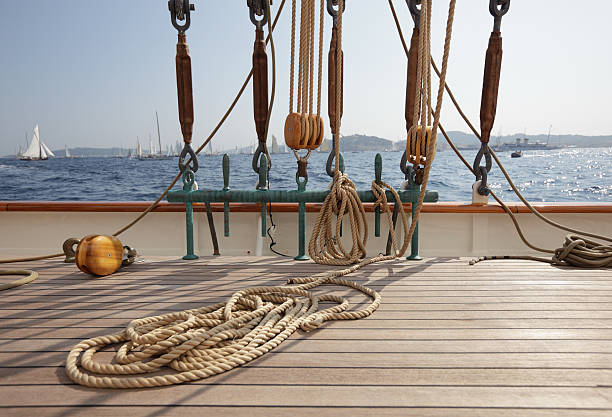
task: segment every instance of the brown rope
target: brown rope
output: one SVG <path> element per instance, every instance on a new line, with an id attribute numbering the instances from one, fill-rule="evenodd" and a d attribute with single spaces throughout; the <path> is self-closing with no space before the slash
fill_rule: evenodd
<path id="1" fill-rule="evenodd" d="M 596 267 L 607 267 L 612 266 L 612 245 L 603 245 L 576 235 L 576 234 L 611 242 L 612 238 L 571 228 L 551 220 L 542 214 L 527 201 L 515 185 L 505 168 L 493 150 L 488 148 L 507 181 L 515 193 L 530 211 L 543 221 L 552 226 L 571 233 L 566 236 L 563 246 L 554 250 L 537 247 L 526 238 L 515 215 L 505 203 L 491 190 L 491 195 L 510 217 L 519 236 L 525 245 L 532 249 L 540 252 L 553 254 L 552 259 L 529 256 L 493 256 L 481 257 L 471 261 L 471 265 L 484 260 L 499 259 L 524 259 L 557 264 L 591 268 Z M 481 141 L 481 136 L 462 109 L 447 83 L 444 81 L 444 87 L 459 114 L 476 137 Z M 467 162 L 440 124 L 441 131 L 450 147 L 469 170 L 474 174 L 473 167 Z M 392 2 L 389 0 L 389 4 L 404 51 L 408 57 L 408 50 L 399 21 Z M 441 74 L 434 60 L 430 57 L 431 66 L 441 79 Z"/>
<path id="2" fill-rule="evenodd" d="M 206 147 L 223 125 L 235 107 L 249 83 L 253 75 L 252 68 L 234 99 L 218 123 L 195 153 L 198 154 Z M 132 221 L 114 233 L 113 236 L 119 236 L 137 223 L 143 218 L 157 207 L 162 200 L 178 181 L 181 177 L 181 172 L 174 177 L 170 184 L 152 204 Z M 9 263 L 27 262 L 64 256 L 64 253 L 57 253 L 48 255 L 9 259 L 1 259 L 0 264 Z M 272 34 L 282 13 L 286 0 L 282 0 L 272 25 L 268 22 L 269 28 L 269 32 L 265 42 L 273 42 L 272 38 Z M 274 81 L 268 117 L 267 126 L 269 126 L 269 120 L 274 100 L 275 81 Z M 275 60 L 273 51 L 273 74 L 275 74 Z M 191 159 L 186 163 L 189 165 Z"/>
<path id="3" fill-rule="evenodd" d="M 326 321 L 356 319 L 369 316 L 379 307 L 381 296 L 374 290 L 340 278 L 374 262 L 393 259 L 403 254 L 410 240 L 407 228 L 407 218 L 400 203 L 404 233 L 404 245 L 399 250 L 392 232 L 393 255 L 369 258 L 342 270 L 329 272 L 323 275 L 291 280 L 292 287 L 255 287 L 236 292 L 227 302 L 197 309 L 134 320 L 121 332 L 85 340 L 74 347 L 69 354 L 66 363 L 66 371 L 71 380 L 82 385 L 105 388 L 128 388 L 162 386 L 206 378 L 245 364 L 271 350 L 292 334 L 298 328 L 308 331 L 317 328 Z M 309 250 L 314 260 L 326 263 L 347 265 L 365 255 L 365 244 L 367 240 L 367 224 L 363 207 L 351 181 L 336 168 L 334 186 L 324 205 L 313 233 L 315 245 L 317 230 L 324 224 L 328 230 L 331 224 L 331 214 L 337 214 L 336 234 L 344 213 L 349 212 L 354 248 L 344 261 L 335 258 L 341 253 L 348 255 L 341 244 L 326 247 L 334 259 L 328 258 L 323 250 Z M 329 294 L 317 297 L 310 290 L 325 284 L 338 285 L 356 289 L 373 300 L 365 309 L 347 312 L 348 302 L 341 297 Z M 392 217 L 385 192 L 388 187 L 396 202 L 400 200 L 396 191 L 386 184 L 373 182 L 372 191 L 387 216 L 390 230 L 394 232 Z M 115 363 L 100 363 L 93 358 L 96 352 L 114 343 L 124 343 L 115 356 Z M 446 71 L 455 1 L 451 0 L 446 36 L 442 82 Z M 167 375 L 147 376 L 135 376 L 158 371 L 165 365 L 179 372 Z M 323 301 L 336 302 L 337 306 L 318 311 L 318 304 Z M 434 124 L 438 125 L 442 96 L 438 94 Z M 340 50 L 343 0 L 339 0 L 339 46 Z M 363 232 L 363 241 L 354 238 Z M 340 126 L 338 110 L 336 124 Z M 431 158 L 426 169 L 431 167 Z M 360 217 L 363 222 L 355 221 Z"/>

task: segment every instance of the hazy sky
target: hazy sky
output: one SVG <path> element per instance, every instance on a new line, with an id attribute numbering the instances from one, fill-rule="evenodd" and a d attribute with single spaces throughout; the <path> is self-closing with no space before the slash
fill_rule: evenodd
<path id="1" fill-rule="evenodd" d="M 137 135 L 147 143 L 149 134 L 155 137 L 155 109 L 159 112 L 162 142 L 173 143 L 179 138 L 174 61 L 177 31 L 171 26 L 166 0 L 96 1 L 37 0 L 4 1 L 0 18 L 0 72 L 0 155 L 14 152 L 38 122 L 43 140 L 53 149 L 80 146 L 135 146 Z M 610 102 L 612 95 L 612 53 L 609 18 L 612 14 L 612 2 L 604 0 L 572 1 L 512 0 L 510 11 L 503 20 L 504 55 L 497 117 L 493 133 L 547 133 L 550 124 L 553 132 L 595 135 L 612 134 Z M 405 59 L 386 0 L 349 0 L 344 20 L 345 78 L 345 106 L 342 132 L 377 135 L 394 140 L 404 139 Z M 196 10 L 192 15 L 192 26 L 187 33 L 192 56 L 195 111 L 194 142 L 200 144 L 228 106 L 250 68 L 254 29 L 249 19 L 245 0 L 195 1 Z M 484 56 L 493 21 L 488 11 L 488 0 L 458 0 L 448 76 L 448 80 L 467 113 L 478 123 Z M 287 6 L 275 33 L 278 66 L 277 97 L 270 132 L 282 139 L 282 129 L 288 110 L 289 24 L 291 8 Z M 251 143 L 255 137 L 250 87 L 224 128 L 219 133 L 213 145 L 218 149 Z M 448 1 L 434 0 L 433 49 L 435 60 L 440 60 Z M 446 98 L 442 121 L 448 129 L 467 131 Z M 394 0 L 407 37 L 413 27 L 404 0 Z M 331 21 L 326 17 L 326 56 Z M 273 11 L 277 10 L 281 0 L 274 0 Z"/>

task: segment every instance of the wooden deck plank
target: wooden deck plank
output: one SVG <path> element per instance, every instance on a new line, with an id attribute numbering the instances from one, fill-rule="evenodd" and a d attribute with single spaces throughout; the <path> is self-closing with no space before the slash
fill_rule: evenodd
<path id="1" fill-rule="evenodd" d="M 520 386 L 552 387 L 556 386 L 577 387 L 612 387 L 612 370 L 575 369 L 570 372 L 566 369 L 493 369 L 471 368 L 420 368 L 406 369 L 384 368 L 330 368 L 314 367 L 307 371 L 301 368 L 284 368 L 280 373 L 278 368 L 256 367 L 245 367 L 228 372 L 221 377 L 215 377 L 193 382 L 192 385 L 259 385 L 274 386 L 279 385 L 344 386 L 348 385 L 401 386 Z M 38 384 L 49 385 L 65 384 L 74 385 L 65 374 L 63 366 L 44 367 L 0 368 L 1 384 L 18 386 Z"/>
<path id="2" fill-rule="evenodd" d="M 547 310 L 543 309 L 537 310 L 471 310 L 467 309 L 459 310 L 395 310 L 380 308 L 370 320 L 391 320 L 395 319 L 410 320 L 472 320 L 497 319 L 612 319 L 612 309 L 605 310 L 583 309 L 561 310 Z M 137 310 L 125 309 L 121 310 L 113 309 L 106 309 L 103 318 L 98 310 L 88 310 L 66 309 L 51 313 L 46 310 L 29 310 L 21 309 L 7 310 L 2 314 L 3 318 L 2 325 L 10 327 L 17 325 L 34 324 L 27 321 L 53 324 L 57 324 L 61 321 L 67 321 L 72 325 L 81 320 L 87 319 L 91 324 L 104 321 L 104 325 L 116 323 L 126 325 L 129 321 L 147 316 L 162 314 L 164 310 L 145 308 Z"/>
<path id="3" fill-rule="evenodd" d="M 608 353 L 511 353 L 507 352 L 493 353 L 464 353 L 460 352 L 446 353 L 402 353 L 386 352 L 382 353 L 326 352 L 283 352 L 271 351 L 262 358 L 249 363 L 249 367 L 298 368 L 302 369 L 315 368 L 399 368 L 403 369 L 424 368 L 541 368 L 568 369 L 599 369 L 612 370 L 612 354 Z M 67 355 L 63 352 L 46 352 L 42 354 L 31 354 L 27 352 L 0 353 L 0 362 L 5 368 L 18 367 L 54 367 L 64 364 Z M 111 360 L 115 352 L 101 352 L 96 356 L 102 362 Z"/>
<path id="4" fill-rule="evenodd" d="M 32 267 L 40 270 L 40 278 L 32 284 L 5 292 L 0 302 L 0 394 L 9 400 L 0 404 L 1 415 L 57 415 L 79 411 L 102 415 L 159 415 L 178 405 L 183 416 L 213 412 L 220 415 L 278 415 L 315 413 L 324 415 L 394 415 L 445 416 L 516 415 L 527 416 L 578 415 L 600 416 L 612 414 L 612 270 L 586 271 L 521 261 L 486 262 L 469 268 L 465 259 L 438 259 L 417 263 L 400 262 L 369 266 L 350 277 L 383 293 L 383 304 L 373 317 L 364 320 L 330 323 L 311 333 L 298 332 L 277 349 L 243 368 L 196 383 L 162 389 L 120 391 L 87 389 L 68 382 L 62 367 L 69 349 L 84 338 L 121 330 L 132 319 L 225 301 L 232 292 L 250 285 L 283 285 L 288 278 L 326 271 L 328 267 L 276 258 L 205 258 L 189 263 L 169 257 L 149 258 L 108 278 L 90 279 L 75 271 L 74 266 L 56 260 L 33 262 Z M 343 294 L 359 306 L 368 300 L 353 292 L 329 286 L 317 291 Z M 100 357 L 110 360 L 112 352 L 103 352 Z"/>
<path id="5" fill-rule="evenodd" d="M 129 407 L 91 406 L 84 405 L 71 407 L 64 406 L 54 407 L 26 407 L 1 409 L 5 417 L 18 417 L 35 415 L 39 417 L 72 415 L 77 411 L 101 417 L 117 417 L 118 413 L 123 416 L 134 417 L 147 417 L 177 414 L 183 417 L 200 417 L 204 415 L 219 416 L 282 417 L 293 415 L 316 415 L 322 417 L 329 417 L 378 416 L 383 417 L 400 415 L 406 417 L 489 417 L 493 415 L 499 417 L 609 417 L 609 409 L 599 410 L 571 408 L 567 409 L 544 409 L 484 407 L 478 408 L 463 407 L 445 408 L 441 407 L 435 408 L 377 407 L 287 407 L 243 406 L 223 407 L 203 405 L 195 406 L 185 406 L 178 404 L 173 404 L 165 407 L 145 405 L 133 405 Z M 85 409 L 78 410 L 78 406 Z"/>
<path id="6" fill-rule="evenodd" d="M 493 403 L 500 407 L 516 407 L 517 403 L 530 408 L 559 408 L 612 409 L 612 389 L 608 388 L 548 387 L 426 387 L 414 386 L 409 389 L 396 386 L 327 386 L 323 388 L 316 386 L 277 386 L 273 389 L 267 386 L 251 385 L 246 386 L 204 385 L 199 386 L 188 384 L 179 387 L 166 387 L 161 395 L 158 389 L 150 390 L 145 389 L 125 391 L 92 389 L 78 386 L 48 386 L 43 390 L 36 386 L 4 387 L 5 395 L 4 406 L 34 406 L 42 403 L 54 406 L 70 403 L 94 405 L 119 405 L 126 406 L 140 404 L 168 405 L 178 403 L 183 405 L 230 406 L 276 406 L 313 407 L 340 406 L 366 407 L 486 407 Z"/>
<path id="7" fill-rule="evenodd" d="M 304 338 L 289 339 L 276 348 L 274 352 L 305 352 L 335 353 L 348 352 L 357 353 L 361 352 L 372 353 L 477 353 L 612 353 L 612 340 L 446 340 L 442 343 L 434 340 L 361 340 L 357 343 L 351 343 L 350 339 L 346 341 Z M 12 339 L 2 341 L 0 348 L 0 353 L 53 352 L 68 352 L 77 342 L 73 339 Z"/>
<path id="8" fill-rule="evenodd" d="M 521 328 L 578 329 L 612 329 L 612 318 L 589 319 L 581 318 L 570 318 L 528 319 L 524 318 L 512 319 L 505 318 L 495 319 L 488 318 L 478 319 L 463 319 L 457 318 L 435 319 L 413 319 L 395 318 L 387 319 L 370 317 L 362 320 L 364 322 L 348 321 L 326 323 L 325 328 L 368 328 L 375 327 L 382 330 L 391 329 L 445 329 L 450 327 L 474 329 L 483 328 L 509 328 L 516 329 Z M 13 319 L 1 322 L 0 332 L 27 327 L 31 329 L 56 329 L 68 327 L 89 329 L 94 328 L 124 328 L 127 324 L 126 320 L 116 319 L 107 319 L 103 320 L 93 319 L 59 319 Z"/>

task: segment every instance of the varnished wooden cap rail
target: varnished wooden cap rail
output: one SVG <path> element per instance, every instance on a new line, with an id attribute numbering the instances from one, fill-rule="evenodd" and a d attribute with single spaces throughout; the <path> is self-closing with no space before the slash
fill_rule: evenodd
<path id="1" fill-rule="evenodd" d="M 142 212 L 149 206 L 151 202 L 98 202 L 94 201 L 84 202 L 57 202 L 35 201 L 0 201 L 0 212 L 9 211 L 85 212 Z M 437 203 L 424 203 L 422 212 L 427 213 L 504 213 L 503 209 L 497 204 L 491 204 L 483 206 L 473 205 L 461 202 L 439 202 Z M 612 203 L 554 203 L 538 203 L 533 205 L 542 213 L 612 213 Z M 231 212 L 260 212 L 260 203 L 230 203 Z M 153 211 L 158 212 L 184 212 L 184 204 L 163 202 Z M 297 212 L 298 203 L 272 203 L 272 212 Z M 521 203 L 507 203 L 511 210 L 515 213 L 529 213 L 528 209 Z M 321 204 L 315 203 L 310 203 L 305 205 L 308 212 L 316 212 L 320 210 Z M 211 203 L 214 212 L 223 212 L 223 203 Z M 204 203 L 194 203 L 194 210 L 200 212 L 205 210 Z M 367 212 L 373 212 L 373 204 L 365 202 L 364 206 Z M 410 210 L 410 204 L 404 204 L 406 210 Z"/>

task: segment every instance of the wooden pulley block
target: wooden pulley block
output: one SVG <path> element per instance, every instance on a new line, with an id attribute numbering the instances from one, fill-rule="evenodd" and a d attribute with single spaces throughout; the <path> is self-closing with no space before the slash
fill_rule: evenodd
<path id="1" fill-rule="evenodd" d="M 417 165 L 424 165 L 426 161 L 426 156 L 432 133 L 432 126 L 426 126 L 425 137 L 422 137 L 422 126 L 420 125 L 410 129 L 406 147 L 406 153 L 408 156 L 408 162 Z"/>
<path id="2" fill-rule="evenodd" d="M 301 113 L 300 116 L 302 127 L 302 134 L 301 136 L 299 149 L 305 149 L 307 146 L 312 130 L 309 118 L 310 117 L 306 114 Z"/>
<path id="3" fill-rule="evenodd" d="M 302 135 L 302 125 L 301 114 L 297 113 L 290 113 L 287 117 L 285 123 L 284 132 L 285 142 L 288 147 L 292 149 L 300 149 L 300 143 Z"/>
<path id="4" fill-rule="evenodd" d="M 324 126 L 323 119 L 319 116 L 313 114 L 309 118 L 312 120 L 313 132 L 311 133 L 311 137 L 307 147 L 307 149 L 312 150 L 317 149 L 321 145 L 324 135 Z"/>
<path id="5" fill-rule="evenodd" d="M 124 249 L 119 239 L 113 236 L 99 235 L 90 235 L 83 238 L 77 246 L 75 259 L 77 267 L 82 271 L 86 273 L 99 276 L 103 276 L 111 274 L 115 272 L 121 267 Z"/>

